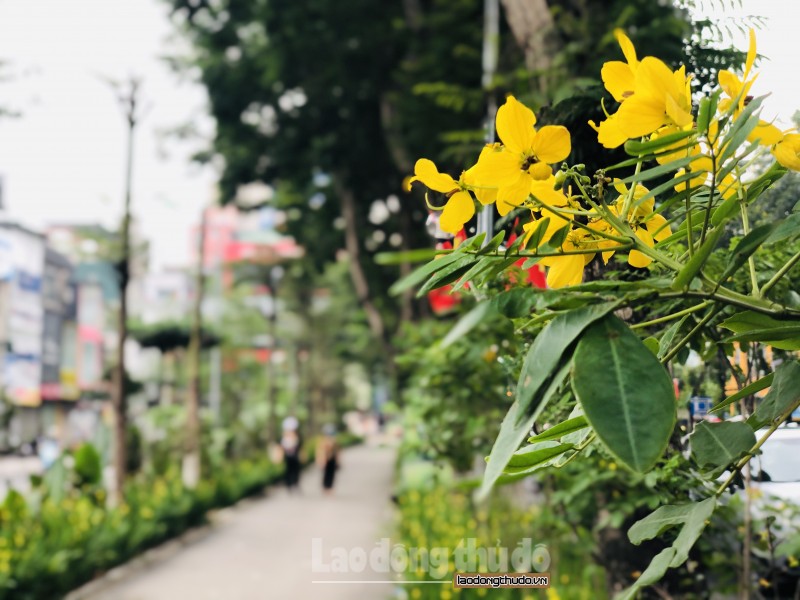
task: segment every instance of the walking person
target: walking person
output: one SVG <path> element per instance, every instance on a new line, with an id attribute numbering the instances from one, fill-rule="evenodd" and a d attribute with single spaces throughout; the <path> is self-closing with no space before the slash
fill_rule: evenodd
<path id="1" fill-rule="evenodd" d="M 332 495 L 335 476 L 336 472 L 340 466 L 339 461 L 339 450 L 335 435 L 336 435 L 336 429 L 334 425 L 328 424 L 323 429 L 323 434 L 318 443 L 316 449 L 316 465 L 323 470 L 323 479 L 322 484 L 324 493 L 327 495 Z"/>
<path id="2" fill-rule="evenodd" d="M 299 491 L 299 482 L 301 467 L 301 451 L 302 443 L 298 431 L 298 422 L 296 418 L 291 416 L 284 419 L 282 426 L 283 431 L 280 443 L 280 448 L 285 468 L 284 477 L 287 488 L 290 492 L 295 491 Z"/>

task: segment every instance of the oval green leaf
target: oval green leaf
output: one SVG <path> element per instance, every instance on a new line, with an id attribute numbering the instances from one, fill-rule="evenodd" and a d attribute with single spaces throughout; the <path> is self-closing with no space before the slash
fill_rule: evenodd
<path id="1" fill-rule="evenodd" d="M 587 420 L 601 441 L 620 462 L 637 472 L 646 472 L 655 464 L 665 450 L 676 421 L 676 404 L 672 380 L 665 369 L 641 341 L 623 322 L 613 315 L 608 315 L 585 330 L 575 350 L 572 371 L 572 385 Z"/>

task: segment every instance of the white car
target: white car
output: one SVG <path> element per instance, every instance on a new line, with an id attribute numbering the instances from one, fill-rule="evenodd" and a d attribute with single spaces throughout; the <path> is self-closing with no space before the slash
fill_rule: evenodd
<path id="1" fill-rule="evenodd" d="M 778 428 L 761 448 L 762 452 L 751 461 L 753 477 L 752 484 L 768 496 L 774 496 L 794 504 L 800 505 L 800 427 L 788 427 Z"/>

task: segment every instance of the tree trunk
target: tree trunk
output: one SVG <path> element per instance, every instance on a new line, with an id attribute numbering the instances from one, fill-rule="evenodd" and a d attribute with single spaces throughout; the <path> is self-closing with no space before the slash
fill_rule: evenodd
<path id="1" fill-rule="evenodd" d="M 120 503 L 124 500 L 124 488 L 127 466 L 127 400 L 125 386 L 126 372 L 124 347 L 128 336 L 127 319 L 127 290 L 130 274 L 130 232 L 132 185 L 133 149 L 134 132 L 137 123 L 136 119 L 138 82 L 131 79 L 129 95 L 121 99 L 124 104 L 128 126 L 124 210 L 121 231 L 121 255 L 119 263 L 119 283 L 120 303 L 117 326 L 117 336 L 116 363 L 113 375 L 111 396 L 114 419 L 114 477 L 112 493 L 113 502 Z"/>
<path id="2" fill-rule="evenodd" d="M 355 199 L 352 190 L 344 184 L 340 177 L 335 177 L 334 182 L 339 199 L 342 213 L 345 223 L 345 246 L 349 259 L 349 270 L 358 301 L 365 311 L 369 327 L 375 338 L 387 348 L 386 328 L 383 318 L 374 303 L 366 274 L 361 263 L 361 253 L 359 241 Z"/>
<path id="3" fill-rule="evenodd" d="M 547 92 L 547 82 L 546 71 L 551 67 L 553 57 L 559 46 L 557 38 L 555 37 L 554 22 L 546 0 L 501 0 L 509 27 L 518 45 L 524 52 L 527 69 L 537 75 L 539 91 L 543 93 Z"/>
<path id="4" fill-rule="evenodd" d="M 193 310 L 192 326 L 188 351 L 187 377 L 188 385 L 186 401 L 187 415 L 185 452 L 183 460 L 182 471 L 183 483 L 190 488 L 195 488 L 200 481 L 201 473 L 200 438 L 201 429 L 199 415 L 200 393 L 200 359 L 202 343 L 202 306 L 204 295 L 204 252 L 207 209 L 203 208 L 198 236 L 198 259 L 195 278 L 195 294 Z"/>

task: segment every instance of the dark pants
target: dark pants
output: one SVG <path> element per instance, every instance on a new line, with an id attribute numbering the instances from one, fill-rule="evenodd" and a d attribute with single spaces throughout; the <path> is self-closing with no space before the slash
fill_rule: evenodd
<path id="1" fill-rule="evenodd" d="M 300 461 L 298 456 L 285 456 L 285 482 L 288 488 L 297 486 L 299 482 L 300 470 Z"/>

